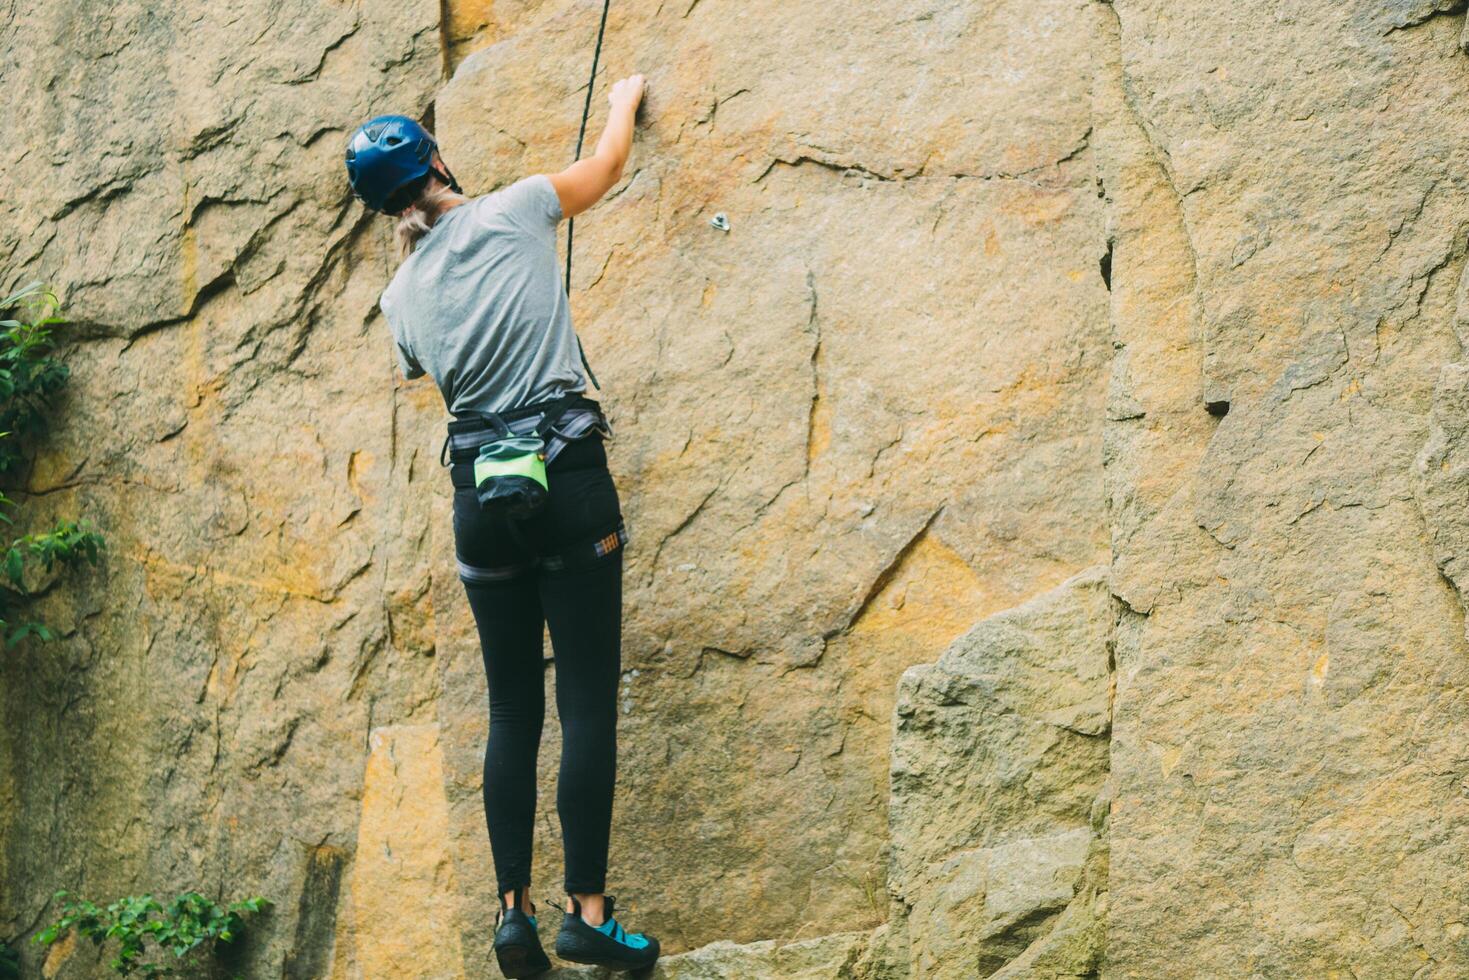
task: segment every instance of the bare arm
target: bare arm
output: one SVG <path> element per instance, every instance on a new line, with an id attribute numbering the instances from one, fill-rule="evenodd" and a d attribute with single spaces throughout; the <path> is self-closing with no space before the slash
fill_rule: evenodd
<path id="1" fill-rule="evenodd" d="M 609 94 L 610 111 L 607 123 L 592 155 L 574 163 L 566 169 L 549 177 L 556 192 L 565 218 L 571 218 L 585 211 L 603 197 L 621 178 L 631 147 L 636 112 L 643 96 L 644 76 L 633 75 L 614 84 Z"/>

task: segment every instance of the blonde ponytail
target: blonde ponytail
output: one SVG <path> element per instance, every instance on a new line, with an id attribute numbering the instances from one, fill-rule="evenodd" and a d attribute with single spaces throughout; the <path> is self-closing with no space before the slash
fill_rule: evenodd
<path id="1" fill-rule="evenodd" d="M 401 261 L 408 257 L 422 238 L 430 231 L 441 216 L 455 205 L 465 203 L 468 199 L 446 186 L 434 176 L 430 176 L 423 189 L 408 207 L 401 212 L 395 231 Z"/>

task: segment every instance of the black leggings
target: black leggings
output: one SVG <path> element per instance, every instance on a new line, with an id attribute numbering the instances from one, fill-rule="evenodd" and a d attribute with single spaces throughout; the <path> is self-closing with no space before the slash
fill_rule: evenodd
<path id="1" fill-rule="evenodd" d="M 511 530 L 503 518 L 480 509 L 475 493 L 455 472 L 454 522 L 457 557 L 480 637 L 489 686 L 490 724 L 484 764 L 484 805 L 500 894 L 529 886 L 537 786 L 537 758 L 544 717 L 543 627 L 549 626 L 555 662 L 557 704 L 563 745 L 556 796 L 565 856 L 565 890 L 569 893 L 604 892 L 616 765 L 617 690 L 620 678 L 622 552 L 617 534 L 621 524 L 620 508 L 601 438 L 592 436 L 567 445 L 548 467 L 549 500 L 544 511 Z M 551 571 L 536 562 L 536 556 L 566 556 L 564 566 Z"/>

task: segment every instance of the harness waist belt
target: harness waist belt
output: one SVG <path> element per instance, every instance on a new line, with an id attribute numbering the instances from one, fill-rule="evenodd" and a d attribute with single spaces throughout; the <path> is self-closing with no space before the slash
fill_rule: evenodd
<path id="1" fill-rule="evenodd" d="M 612 436 L 611 427 L 597 402 L 578 395 L 482 416 L 470 416 L 450 422 L 441 454 L 441 464 L 460 470 L 459 464 L 473 463 L 480 447 L 492 439 L 507 436 L 540 436 L 546 444 L 546 461 L 548 465 L 569 442 L 584 438 L 596 432 L 609 440 Z"/>

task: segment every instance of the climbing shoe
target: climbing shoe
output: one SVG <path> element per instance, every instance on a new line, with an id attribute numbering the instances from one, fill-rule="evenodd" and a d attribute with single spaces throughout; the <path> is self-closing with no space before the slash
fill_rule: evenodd
<path id="1" fill-rule="evenodd" d="M 536 976 L 549 970 L 551 965 L 540 943 L 536 916 L 527 914 L 519 908 L 517 899 L 517 907 L 502 909 L 499 915 L 494 941 L 494 949 L 502 974 L 511 980 Z"/>
<path id="2" fill-rule="evenodd" d="M 657 939 L 637 933 L 628 933 L 614 917 L 614 898 L 605 896 L 605 922 L 599 926 L 593 926 L 582 920 L 580 903 L 572 898 L 573 910 L 565 915 L 554 946 L 558 957 L 572 962 L 622 970 L 639 970 L 651 967 L 659 958 L 660 946 Z"/>

